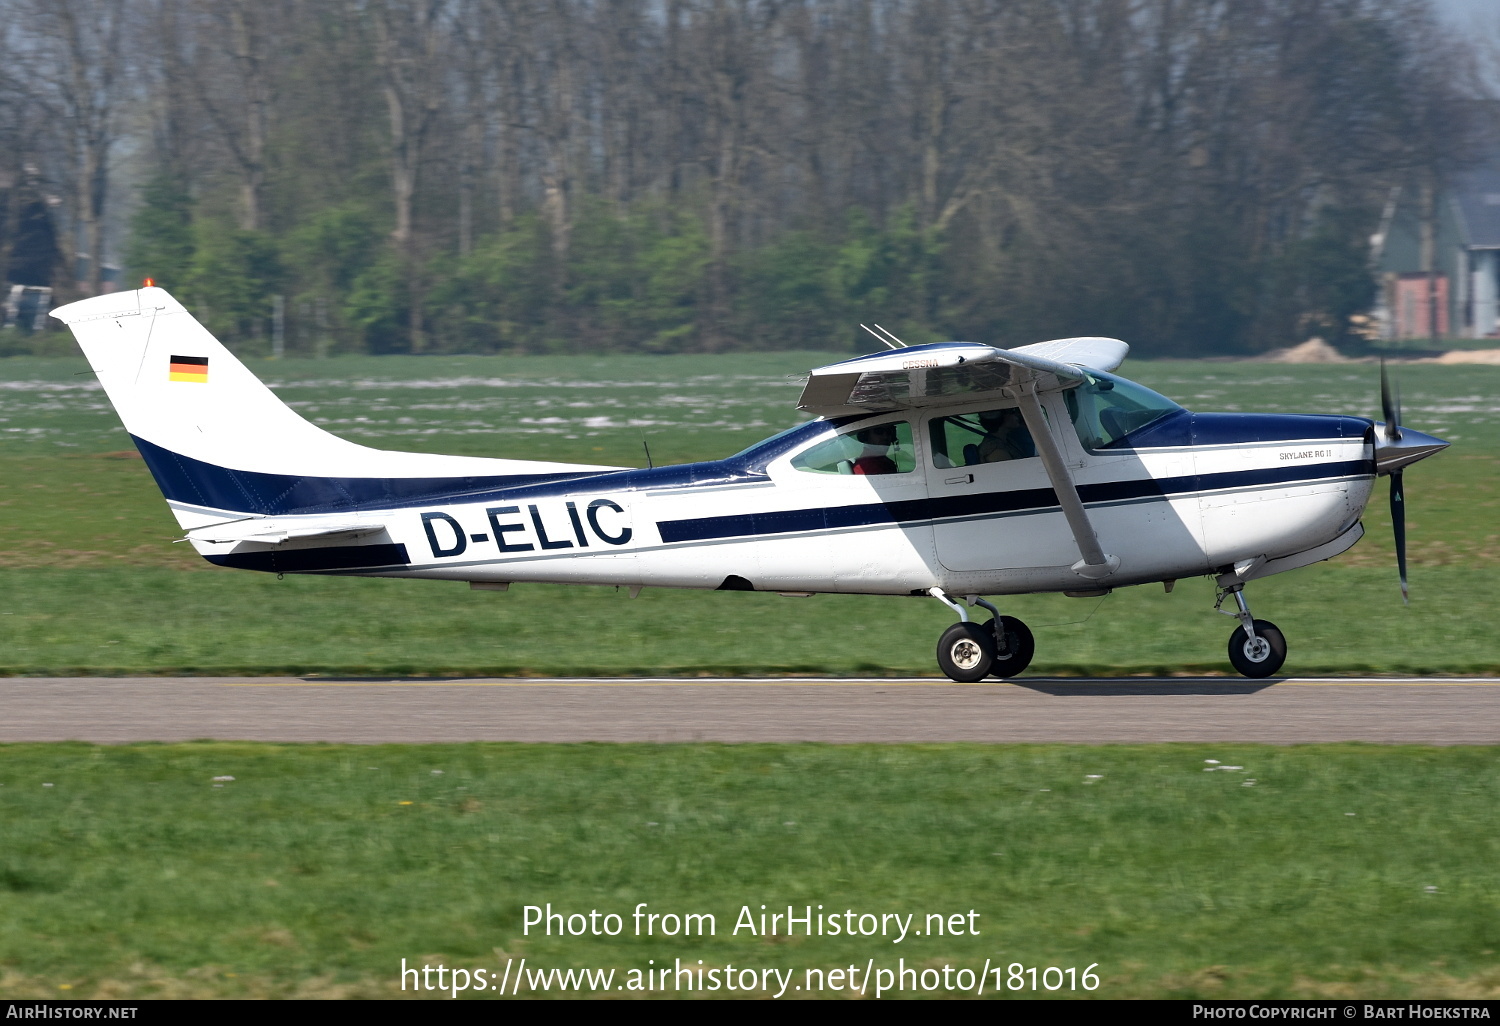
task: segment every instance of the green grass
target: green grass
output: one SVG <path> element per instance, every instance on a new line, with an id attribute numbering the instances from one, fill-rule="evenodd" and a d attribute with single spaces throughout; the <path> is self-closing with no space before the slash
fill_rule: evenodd
<path id="1" fill-rule="evenodd" d="M 516 585 L 507 593 L 471 592 L 461 583 L 263 575 L 232 572 L 188 573 L 147 567 L 58 570 L 11 570 L 0 574 L 0 674 L 65 675 L 89 674 L 564 675 L 830 674 L 935 676 L 932 648 L 953 615 L 938 603 L 916 599 L 845 596 L 787 598 L 766 594 L 645 590 L 635 601 L 613 588 Z M 1289 639 L 1288 675 L 1500 673 L 1493 622 L 1474 613 L 1492 608 L 1489 568 L 1423 567 L 1410 608 L 1401 605 L 1393 571 L 1320 566 L 1260 583 L 1254 596 L 1257 614 L 1281 624 Z M 1103 601 L 1029 595 L 1004 601 L 1005 608 L 1034 626 L 1038 655 L 1027 675 L 1231 673 L 1224 646 L 1235 623 L 1212 612 L 1212 582 L 1183 580 L 1169 596 L 1158 586 L 1122 589 Z"/>
<path id="2" fill-rule="evenodd" d="M 375 995 L 397 994 L 399 960 L 500 969 L 506 957 L 527 957 L 532 967 L 644 967 L 648 960 L 797 969 L 881 962 L 1098 966 L 1101 996 L 1491 996 L 1499 992 L 1500 900 L 1493 812 L 1500 788 L 1495 749 L 1166 745 L 1093 749 L 1059 746 L 574 745 L 296 746 L 199 743 L 183 745 L 10 745 L 0 749 L 0 997 Z M 767 939 L 730 933 L 741 905 L 914 913 L 978 911 L 979 937 Z M 713 912 L 719 928 L 712 938 L 561 938 L 522 933 L 522 906 L 550 904 L 561 910 Z M 1207 758 L 1238 768 L 1204 773 Z"/>
<path id="3" fill-rule="evenodd" d="M 508 595 L 470 594 L 461 584 L 272 577 L 213 568 L 173 540 L 181 534 L 82 360 L 14 358 L 0 364 L 0 673 L 479 673 L 933 673 L 931 649 L 951 615 L 935 602 L 826 596 L 809 599 L 649 590 L 633 603 L 611 589 L 516 586 Z M 799 370 L 837 358 L 834 354 L 774 353 L 708 357 L 354 358 L 255 365 L 305 415 L 358 441 L 383 447 L 641 465 L 643 432 L 658 463 L 720 457 L 794 422 Z M 1406 475 L 1413 606 L 1399 605 L 1383 482 L 1366 516 L 1367 538 L 1333 563 L 1254 584 L 1256 614 L 1280 622 L 1292 647 L 1286 670 L 1297 673 L 1494 672 L 1500 663 L 1491 639 L 1500 601 L 1488 583 L 1500 551 L 1500 368 L 1415 366 L 1400 369 L 1406 422 L 1450 439 L 1455 447 Z M 1154 588 L 1125 589 L 1108 599 L 1085 625 L 1049 627 L 1087 617 L 1096 603 L 1043 595 L 1007 600 L 1006 609 L 1038 626 L 1037 673 L 1227 672 L 1223 648 L 1232 623 L 1212 614 L 1208 583 L 1183 581 L 1171 597 Z M 1197 409 L 1377 413 L 1378 377 L 1373 367 L 1161 362 L 1127 365 L 1136 378 Z"/>
<path id="4" fill-rule="evenodd" d="M 374 747 L 205 744 L 111 746 L 0 745 L 0 998 L 123 997 L 399 996 L 399 960 L 500 971 L 511 956 L 541 968 L 641 968 L 651 959 L 801 970 L 864 963 L 1098 966 L 1101 997 L 1497 997 L 1496 749 L 1473 748 L 1150 746 L 489 745 Z M 930 673 L 933 641 L 952 616 L 932 601 L 646 591 L 635 601 L 611 589 L 516 586 L 508 594 L 472 593 L 453 583 L 266 576 L 213 569 L 171 540 L 179 533 L 114 416 L 75 360 L 0 360 L 0 673 Z M 308 416 L 363 443 L 393 448 L 640 465 L 642 430 L 658 463 L 722 456 L 795 421 L 796 373 L 833 358 L 825 354 L 760 354 L 713 358 L 374 358 L 257 365 Z M 1255 584 L 1256 611 L 1287 629 L 1290 673 L 1496 672 L 1494 573 L 1500 517 L 1500 368 L 1404 367 L 1406 421 L 1456 444 L 1408 474 L 1414 604 L 1399 605 L 1382 495 L 1367 513 L 1368 538 L 1338 561 Z M 1025 596 L 1006 605 L 1038 627 L 1037 673 L 1224 672 L 1229 620 L 1212 614 L 1209 583 L 1183 580 L 1174 593 L 1126 588 L 1102 602 Z M 1373 368 L 1160 363 L 1128 365 L 1126 372 L 1195 408 L 1377 414 Z M 979 938 L 763 940 L 728 935 L 740 905 L 981 914 Z M 628 913 L 641 900 L 660 911 L 712 911 L 721 924 L 713 939 L 525 937 L 522 905 Z M 1206 758 L 1244 769 L 1204 772 Z"/>

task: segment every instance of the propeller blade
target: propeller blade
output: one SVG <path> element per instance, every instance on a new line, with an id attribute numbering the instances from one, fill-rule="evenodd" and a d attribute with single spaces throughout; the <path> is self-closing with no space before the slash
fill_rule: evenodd
<path id="1" fill-rule="evenodd" d="M 1393 398 L 1384 358 L 1381 363 L 1381 404 L 1385 422 L 1386 434 L 1392 440 L 1400 440 L 1401 434 L 1399 423 L 1400 417 L 1399 388 Z"/>
<path id="2" fill-rule="evenodd" d="M 1401 470 L 1391 472 L 1390 507 L 1401 588 L 1404 604 L 1409 604 L 1406 557 L 1405 505 Z"/>

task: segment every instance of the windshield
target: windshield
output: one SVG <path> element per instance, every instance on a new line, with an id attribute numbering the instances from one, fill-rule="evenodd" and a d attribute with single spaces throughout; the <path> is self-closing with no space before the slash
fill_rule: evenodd
<path id="1" fill-rule="evenodd" d="M 1086 449 L 1127 448 L 1126 440 L 1129 435 L 1165 416 L 1182 408 L 1171 400 L 1137 383 L 1098 371 L 1085 371 L 1085 383 L 1064 393 L 1067 408 L 1081 443 Z"/>
<path id="2" fill-rule="evenodd" d="M 748 466 L 762 468 L 773 459 L 806 440 L 833 429 L 833 424 L 824 420 L 815 420 L 799 424 L 758 442 L 728 458 L 730 461 L 743 462 Z"/>

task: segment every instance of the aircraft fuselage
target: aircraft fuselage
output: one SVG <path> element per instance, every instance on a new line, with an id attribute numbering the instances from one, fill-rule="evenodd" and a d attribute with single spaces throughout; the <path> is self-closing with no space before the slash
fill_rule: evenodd
<path id="1" fill-rule="evenodd" d="M 394 495 L 374 481 L 303 481 L 295 500 L 239 511 L 214 509 L 168 494 L 185 523 L 237 513 L 314 523 L 332 504 L 368 523 L 371 532 L 343 541 L 194 543 L 202 555 L 216 564 L 264 571 L 418 577 L 486 582 L 544 582 L 692 588 L 907 595 L 935 587 L 954 594 L 1008 594 L 1089 589 L 1072 568 L 1079 552 L 1039 459 L 1033 457 L 957 468 L 937 466 L 929 423 L 963 407 L 928 412 L 857 418 L 861 427 L 892 421 L 911 422 L 911 469 L 875 476 L 809 473 L 794 467 L 794 458 L 848 428 L 843 422 L 816 421 L 726 460 L 659 468 L 598 473 L 509 487 L 486 487 L 479 481 L 426 483 L 432 495 Z M 1121 566 L 1099 585 L 1113 587 L 1214 573 L 1243 560 L 1272 560 L 1317 548 L 1352 532 L 1369 498 L 1375 473 L 1370 421 L 1363 418 L 1189 413 L 1183 409 L 1149 428 L 1131 448 L 1088 451 L 1065 431 L 1065 455 L 1104 550 L 1120 554 Z M 1059 396 L 1047 398 L 1049 418 L 1065 417 Z"/>

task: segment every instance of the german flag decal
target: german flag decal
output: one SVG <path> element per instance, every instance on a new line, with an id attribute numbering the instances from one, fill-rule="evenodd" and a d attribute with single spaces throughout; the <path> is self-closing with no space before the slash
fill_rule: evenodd
<path id="1" fill-rule="evenodd" d="M 169 380 L 175 382 L 208 383 L 208 358 L 204 357 L 178 356 L 174 355 L 170 357 Z"/>

